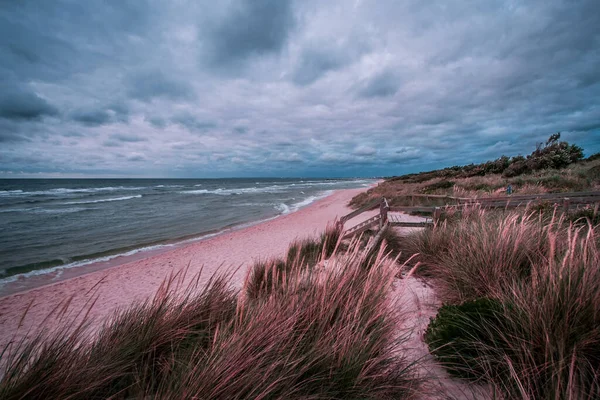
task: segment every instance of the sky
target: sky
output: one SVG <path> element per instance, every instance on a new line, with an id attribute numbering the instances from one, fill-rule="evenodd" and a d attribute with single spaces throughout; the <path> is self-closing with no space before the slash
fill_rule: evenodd
<path id="1" fill-rule="evenodd" d="M 4 0 L 0 2 L 0 177 L 321 177 L 388 176 L 493 159 L 503 155 L 527 154 L 554 132 L 561 132 L 563 139 L 583 147 L 587 156 L 600 151 L 600 0 L 401 0 L 164 0 Z"/>

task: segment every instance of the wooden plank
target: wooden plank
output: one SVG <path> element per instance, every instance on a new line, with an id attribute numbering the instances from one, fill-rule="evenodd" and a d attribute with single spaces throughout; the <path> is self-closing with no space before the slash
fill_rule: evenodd
<path id="1" fill-rule="evenodd" d="M 432 225 L 432 223 L 430 222 L 411 222 L 397 221 L 399 222 L 393 221 L 389 221 L 390 226 L 405 227 L 427 227 Z"/>
<path id="2" fill-rule="evenodd" d="M 381 203 L 381 199 L 376 199 L 371 202 L 357 210 L 346 215 L 340 218 L 340 222 L 344 222 L 366 211 L 368 211 L 374 208 Z"/>
<path id="3" fill-rule="evenodd" d="M 376 222 L 380 220 L 380 216 L 378 215 L 377 215 L 359 223 L 351 228 L 350 228 L 346 231 L 350 232 L 359 228 L 365 225 L 368 225 L 374 222 Z"/>
<path id="4" fill-rule="evenodd" d="M 385 230 L 388 226 L 388 222 L 387 222 L 383 224 L 381 228 L 377 234 L 372 240 L 370 245 L 367 249 L 366 251 L 369 252 L 373 250 L 381 241 L 381 238 Z"/>
<path id="5" fill-rule="evenodd" d="M 379 224 L 379 215 L 368 220 L 345 232 L 344 233 L 343 239 L 345 239 L 350 237 L 361 233 L 369 229 L 373 226 Z"/>
<path id="6" fill-rule="evenodd" d="M 389 212 L 433 212 L 435 209 L 435 207 L 415 206 L 397 206 L 399 207 L 393 206 L 395 207 L 390 207 Z"/>
<path id="7" fill-rule="evenodd" d="M 523 195 L 502 196 L 494 197 L 487 197 L 473 198 L 468 200 L 467 202 L 480 202 L 511 201 L 516 201 L 539 200 L 544 199 L 548 200 L 555 199 L 561 199 L 565 197 L 568 197 L 572 199 L 579 198 L 589 198 L 593 199 L 600 198 L 600 192 L 580 192 L 558 193 L 547 193 L 543 194 Z"/>

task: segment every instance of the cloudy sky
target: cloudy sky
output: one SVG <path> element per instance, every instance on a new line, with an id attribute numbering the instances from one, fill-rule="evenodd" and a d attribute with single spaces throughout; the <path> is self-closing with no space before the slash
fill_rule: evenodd
<path id="1" fill-rule="evenodd" d="M 505 155 L 526 154 L 551 134 L 560 130 L 564 139 L 581 145 L 588 155 L 600 151 L 600 0 L 327 0 L 113 0 L 5 0 L 0 2 L 0 177 L 78 177 L 374 176 L 395 174 L 480 161 Z"/>

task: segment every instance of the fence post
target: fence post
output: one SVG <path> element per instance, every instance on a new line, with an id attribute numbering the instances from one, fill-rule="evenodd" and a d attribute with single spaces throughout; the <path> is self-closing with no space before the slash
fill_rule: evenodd
<path id="1" fill-rule="evenodd" d="M 439 207 L 435 207 L 433 215 L 433 220 L 434 224 L 438 224 L 437 223 L 441 215 L 441 208 Z"/>
<path id="2" fill-rule="evenodd" d="M 388 208 L 387 202 L 385 198 L 382 198 L 380 205 L 380 224 L 379 222 L 380 230 L 387 221 L 388 215 L 387 215 L 389 207 Z"/>
<path id="3" fill-rule="evenodd" d="M 567 197 L 566 196 L 563 200 L 563 211 L 566 212 L 569 210 L 570 204 L 570 199 Z"/>

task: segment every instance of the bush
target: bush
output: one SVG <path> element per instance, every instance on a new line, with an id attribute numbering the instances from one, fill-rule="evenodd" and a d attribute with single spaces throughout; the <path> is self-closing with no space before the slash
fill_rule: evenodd
<path id="1" fill-rule="evenodd" d="M 490 372 L 492 353 L 500 353 L 502 349 L 506 347 L 496 333 L 505 325 L 503 314 L 503 306 L 499 301 L 486 298 L 482 298 L 457 305 L 445 305 L 440 308 L 436 317 L 431 319 L 424 336 L 424 340 L 428 345 L 430 351 L 437 359 L 452 375 L 471 380 L 485 379 Z"/>
<path id="2" fill-rule="evenodd" d="M 585 161 L 592 161 L 600 159 L 600 151 L 599 153 L 595 153 L 586 158 Z"/>
<path id="3" fill-rule="evenodd" d="M 520 160 L 512 163 L 510 165 L 503 173 L 502 175 L 505 177 L 513 177 L 521 175 L 525 173 L 530 172 L 530 168 L 528 166 L 526 161 L 524 160 Z"/>

